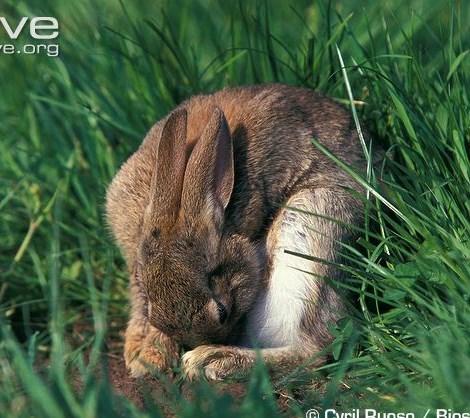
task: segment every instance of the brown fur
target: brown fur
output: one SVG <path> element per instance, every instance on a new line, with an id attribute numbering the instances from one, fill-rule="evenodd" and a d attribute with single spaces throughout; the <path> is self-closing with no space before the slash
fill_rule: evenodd
<path id="1" fill-rule="evenodd" d="M 269 285 L 272 249 L 282 230 L 282 219 L 289 214 L 280 208 L 289 201 L 296 203 L 296 196 L 308 196 L 308 210 L 349 223 L 360 220 L 360 203 L 344 190 L 348 188 L 359 190 L 357 184 L 311 144 L 311 138 L 315 138 L 342 160 L 359 167 L 364 165 L 357 135 L 348 113 L 333 101 L 309 90 L 282 85 L 265 85 L 223 90 L 214 94 L 192 97 L 152 128 L 140 147 L 120 169 L 107 191 L 107 219 L 132 273 L 131 282 L 132 312 L 126 336 L 125 358 L 132 375 L 144 373 L 143 364 L 148 363 L 158 368 L 165 368 L 177 357 L 180 345 L 193 349 L 184 356 L 183 366 L 191 378 L 202 366 L 209 377 L 215 378 L 248 368 L 255 358 L 254 350 L 222 344 L 236 343 L 243 334 L 243 319 Z M 266 347 L 261 353 L 264 359 L 274 367 L 297 364 L 324 347 L 331 339 L 327 327 L 341 315 L 342 303 L 332 288 L 320 279 L 312 283 L 312 303 L 306 302 L 301 324 L 303 337 L 294 345 L 278 349 Z M 312 217 L 310 223 L 313 256 L 337 262 L 338 241 L 348 238 L 348 229 L 321 217 Z M 328 264 L 312 263 L 312 274 L 339 278 L 339 272 Z M 227 320 L 221 323 L 220 304 L 227 313 Z"/>

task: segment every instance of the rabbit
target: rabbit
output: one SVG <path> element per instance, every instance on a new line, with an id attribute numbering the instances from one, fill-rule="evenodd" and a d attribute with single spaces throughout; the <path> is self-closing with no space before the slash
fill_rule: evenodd
<path id="1" fill-rule="evenodd" d="M 351 225 L 357 225 L 362 218 L 361 187 L 311 143 L 313 137 L 342 160 L 359 169 L 364 169 L 365 163 L 355 126 L 346 110 L 331 99 L 308 89 L 279 84 L 270 84 L 225 89 L 212 94 L 195 96 L 182 103 L 165 118 L 153 126 L 138 149 L 122 166 L 107 189 L 106 204 L 107 221 L 124 256 L 130 273 L 131 314 L 125 334 L 124 355 L 127 368 L 135 378 L 152 370 L 167 371 L 179 361 L 186 376 L 191 380 L 201 375 L 213 380 L 248 372 L 259 355 L 271 370 L 288 370 L 311 360 L 314 366 L 326 361 L 322 351 L 332 340 L 330 329 L 346 312 L 345 303 L 331 283 L 343 278 L 335 264 L 341 261 L 339 254 L 341 243 L 351 239 Z"/>

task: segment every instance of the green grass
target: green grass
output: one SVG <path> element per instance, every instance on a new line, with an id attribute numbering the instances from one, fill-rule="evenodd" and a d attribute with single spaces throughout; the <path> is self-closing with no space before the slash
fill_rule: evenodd
<path id="1" fill-rule="evenodd" d="M 23 16 L 56 16 L 61 23 L 60 57 L 0 55 L 0 417 L 69 417 L 160 416 L 155 404 L 142 411 L 113 391 L 108 381 L 94 372 L 110 342 L 118 340 L 127 316 L 126 274 L 124 264 L 106 229 L 103 216 L 104 190 L 122 161 L 137 147 L 149 127 L 182 100 L 195 93 L 213 91 L 225 86 L 277 81 L 319 89 L 353 109 L 388 154 L 384 164 L 358 179 L 367 187 L 366 220 L 356 243 L 342 250 L 349 261 L 347 286 L 355 313 L 338 326 L 332 351 L 336 360 L 312 376 L 301 371 L 270 382 L 261 366 L 253 372 L 246 397 L 240 400 L 219 393 L 203 382 L 195 385 L 196 401 L 185 401 L 177 385 L 170 384 L 158 402 L 181 416 L 220 416 L 273 417 L 281 415 L 274 398 L 281 392 L 292 398 L 287 415 L 301 416 L 310 408 L 378 408 L 384 411 L 414 411 L 422 415 L 429 408 L 449 408 L 456 412 L 470 411 L 470 88 L 469 27 L 470 9 L 466 1 L 366 1 L 360 2 L 208 1 L 119 2 L 115 0 L 73 2 L 8 0 L 0 5 L 0 15 L 13 19 Z"/>

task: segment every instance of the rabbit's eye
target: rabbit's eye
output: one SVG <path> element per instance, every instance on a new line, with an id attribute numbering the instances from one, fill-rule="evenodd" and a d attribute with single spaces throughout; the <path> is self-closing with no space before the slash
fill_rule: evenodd
<path id="1" fill-rule="evenodd" d="M 222 273 L 222 270 L 220 265 L 214 269 L 207 273 L 206 277 L 209 288 L 214 289 Z"/>
<path id="2" fill-rule="evenodd" d="M 224 266 L 223 264 L 219 264 L 217 267 L 212 270 L 209 274 L 210 277 L 219 276 L 223 274 L 224 270 Z"/>
<path id="3" fill-rule="evenodd" d="M 225 271 L 226 271 L 225 265 L 221 264 L 219 265 L 209 272 L 207 276 L 209 280 L 209 283 L 215 283 L 216 280 L 223 276 Z"/>

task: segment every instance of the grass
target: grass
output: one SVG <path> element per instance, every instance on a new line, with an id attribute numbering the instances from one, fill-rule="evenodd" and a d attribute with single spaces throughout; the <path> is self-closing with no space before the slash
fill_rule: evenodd
<path id="1" fill-rule="evenodd" d="M 301 416 L 310 408 L 345 410 L 372 407 L 385 411 L 412 411 L 423 416 L 427 409 L 446 408 L 458 413 L 470 410 L 470 112 L 469 9 L 464 1 L 355 1 L 327 2 L 242 1 L 238 2 L 198 1 L 131 3 L 114 0 L 73 2 L 6 0 L 0 7 L 0 14 L 13 20 L 23 16 L 56 16 L 60 22 L 60 57 L 0 55 L 0 302 L 0 417 L 23 417 L 138 417 L 161 416 L 161 405 L 181 417 L 200 416 L 266 417 Z M 388 154 L 383 166 L 371 169 L 362 177 L 337 161 L 367 187 L 366 218 L 357 242 L 343 248 L 354 315 L 338 325 L 331 350 L 336 360 L 312 375 L 299 371 L 270 382 L 262 365 L 255 370 L 247 385 L 246 395 L 240 400 L 203 382 L 194 385 L 192 402 L 183 397 L 179 384 L 162 383 L 166 390 L 142 410 L 115 392 L 105 374 L 97 375 L 95 369 L 120 352 L 111 342 L 119 341 L 127 313 L 126 274 L 124 264 L 103 222 L 104 190 L 122 161 L 136 148 L 151 125 L 187 96 L 228 86 L 276 81 L 319 89 L 349 107 Z M 279 410 L 278 397 L 290 399 L 287 409 Z"/>

